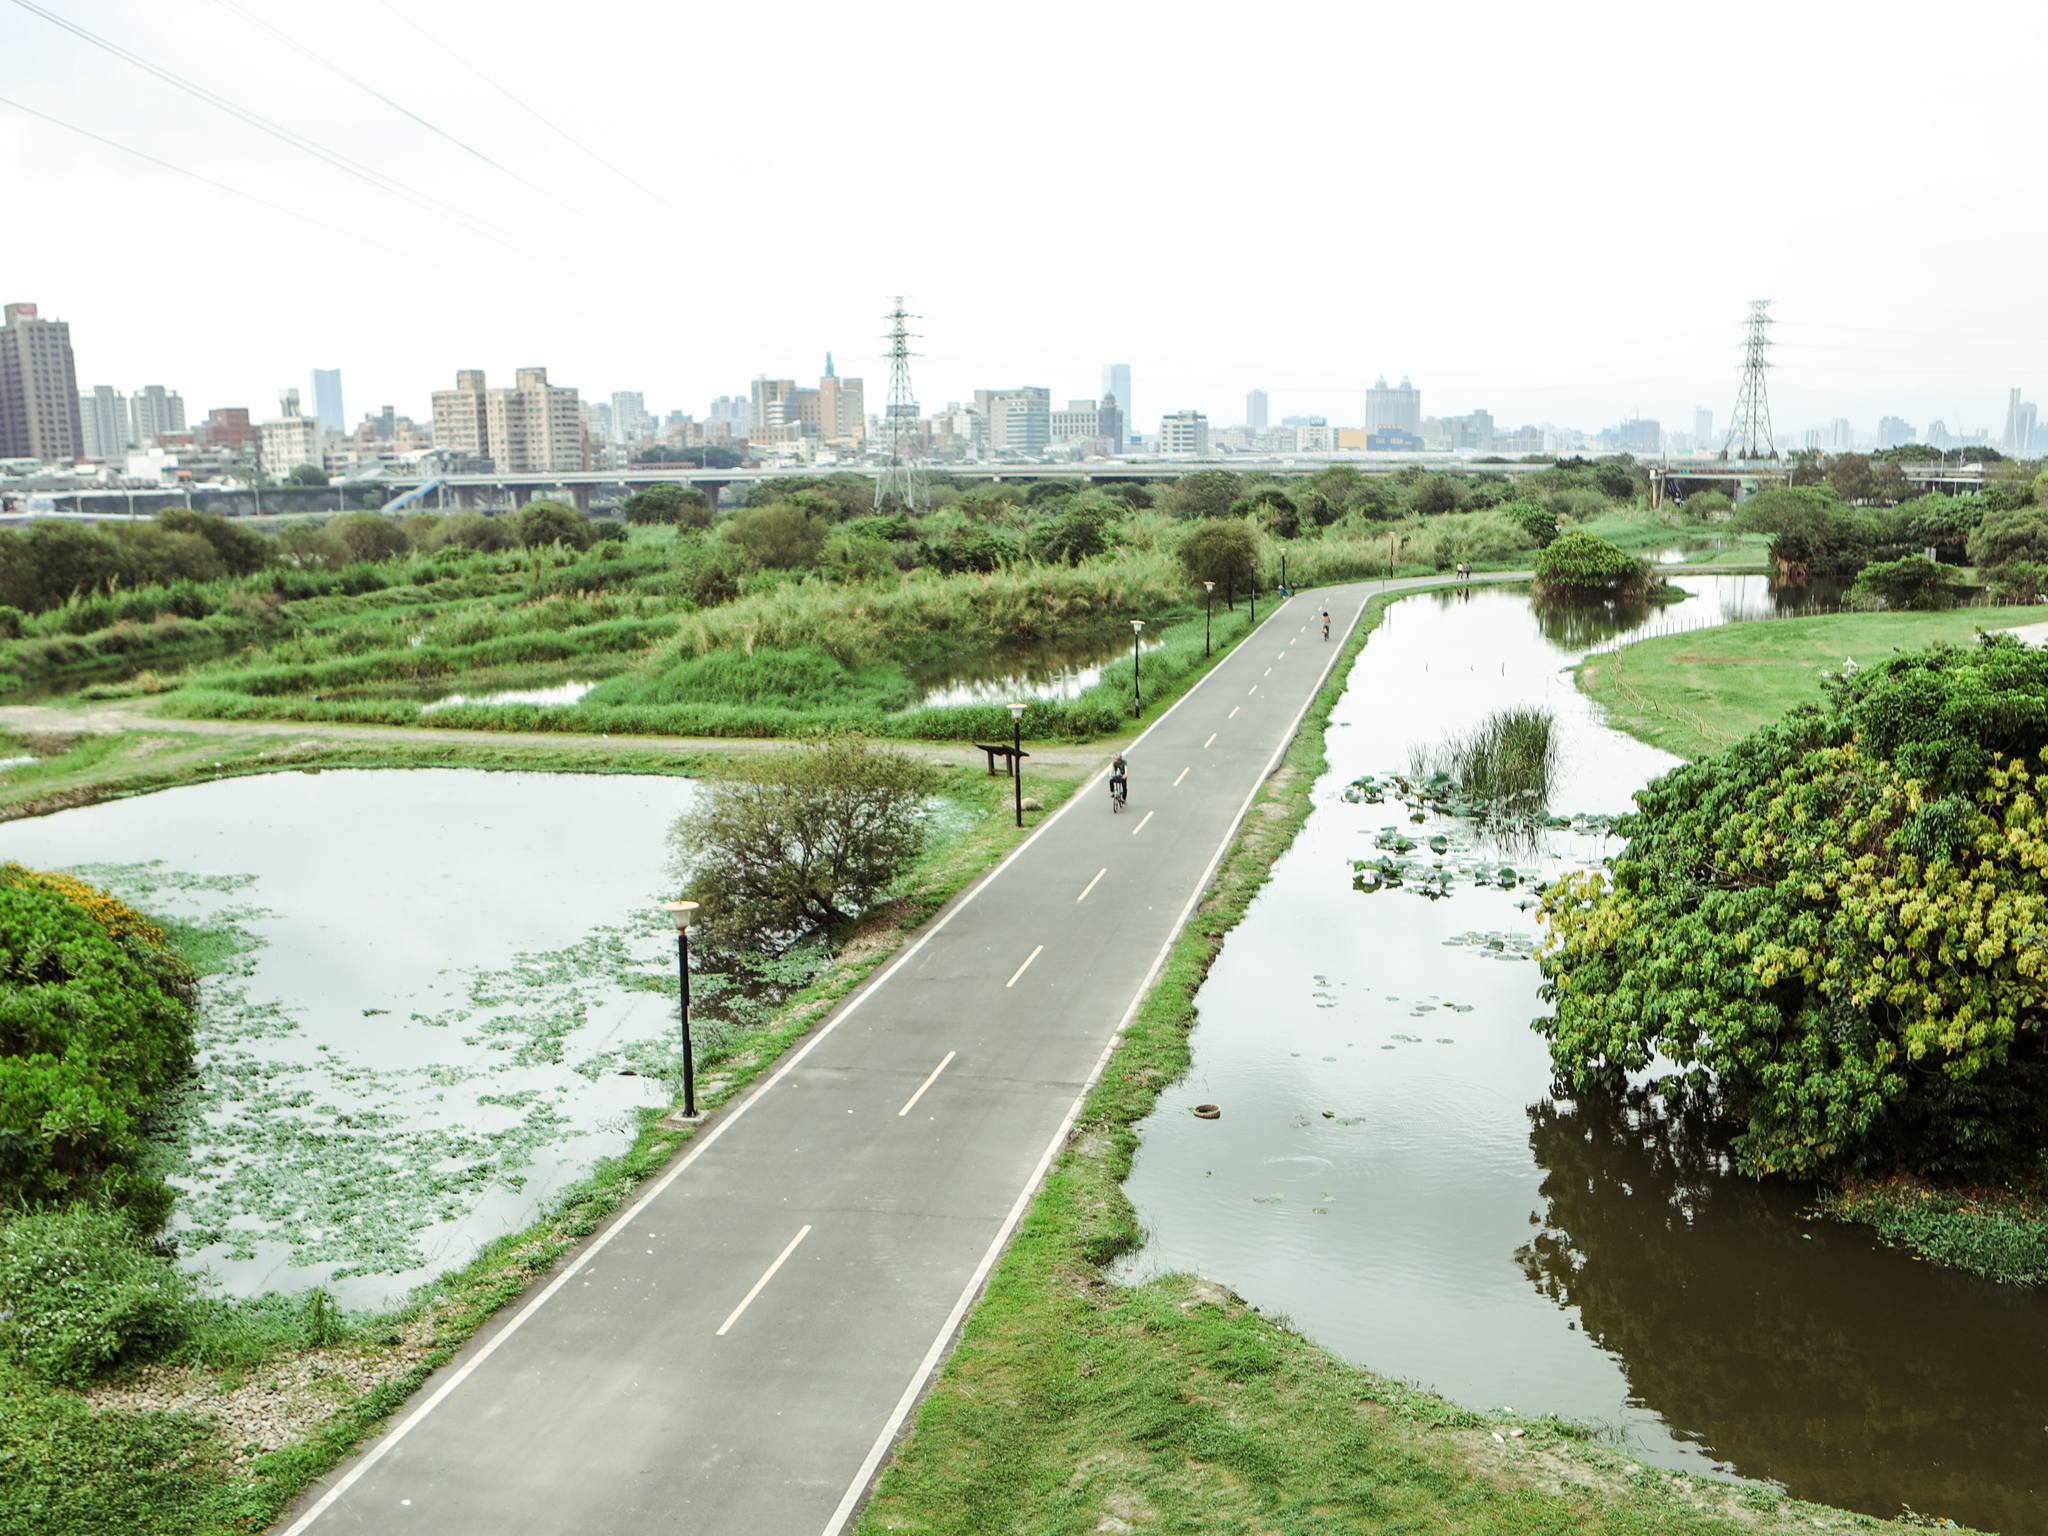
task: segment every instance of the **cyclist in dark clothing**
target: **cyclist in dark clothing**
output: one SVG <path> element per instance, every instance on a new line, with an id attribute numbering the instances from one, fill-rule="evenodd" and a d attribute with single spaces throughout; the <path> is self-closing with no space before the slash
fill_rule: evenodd
<path id="1" fill-rule="evenodd" d="M 1118 754 L 1112 764 L 1109 786 L 1112 799 L 1113 809 L 1119 809 L 1128 797 L 1128 766 L 1123 756 Z"/>

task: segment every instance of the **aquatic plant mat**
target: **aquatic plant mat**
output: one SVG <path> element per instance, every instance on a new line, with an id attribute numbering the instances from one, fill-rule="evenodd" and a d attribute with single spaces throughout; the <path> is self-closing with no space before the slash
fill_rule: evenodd
<path id="1" fill-rule="evenodd" d="M 1224 1532 L 1573 1532 L 1685 1533 L 1877 1528 L 1872 1518 L 1782 1498 L 1769 1488 L 1737 1486 L 1654 1469 L 1593 1443 L 1585 1426 L 1498 1410 L 1479 1414 L 1346 1363 L 1206 1279 L 1176 1274 L 1128 1289 L 1105 1280 L 1103 1268 L 1141 1240 L 1123 1185 L 1137 1145 L 1134 1129 L 1189 1067 L 1194 996 L 1218 950 L 1310 813 L 1310 791 L 1325 768 L 1323 732 L 1357 651 L 1385 608 L 1376 599 L 1279 770 L 1268 784 L 1086 1106 L 1085 1112 L 861 1519 L 861 1536 L 900 1531 L 939 1533 Z"/>
<path id="2" fill-rule="evenodd" d="M 347 1457 L 489 1318 L 548 1276 L 696 1133 L 664 1122 L 674 1107 L 665 1100 L 638 1108 L 631 1146 L 555 1196 L 531 1225 L 486 1245 L 469 1263 L 421 1287 L 394 1311 L 343 1313 L 318 1293 L 212 1300 L 192 1339 L 167 1360 L 83 1392 L 51 1387 L 0 1356 L 0 1536 L 176 1536 L 264 1530 L 312 1483 Z M 766 1017 L 729 1004 L 721 1026 L 705 1030 L 699 1061 L 699 1103 L 714 1114 L 768 1070 L 946 903 L 997 861 L 1086 778 L 1089 767 L 1035 767 L 1027 785 L 1046 809 L 1013 826 L 1007 779 L 988 779 L 979 767 L 947 773 L 945 798 L 975 813 L 969 825 L 941 836 L 886 902 L 849 936 L 827 968 Z M 243 945 L 231 910 L 205 926 L 173 931 L 187 954 L 230 983 Z M 616 956 L 603 941 L 532 968 L 544 987 L 573 989 L 585 972 L 609 970 Z M 105 871 L 133 888 L 179 880 L 150 870 Z M 644 752 L 612 771 L 648 771 Z"/>

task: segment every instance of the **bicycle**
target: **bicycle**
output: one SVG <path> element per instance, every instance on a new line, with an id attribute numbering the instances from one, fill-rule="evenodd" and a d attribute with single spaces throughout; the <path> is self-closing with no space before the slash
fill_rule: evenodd
<path id="1" fill-rule="evenodd" d="M 1127 779 L 1111 779 L 1110 784 L 1111 805 L 1113 813 L 1120 813 L 1126 808 L 1128 792 Z"/>

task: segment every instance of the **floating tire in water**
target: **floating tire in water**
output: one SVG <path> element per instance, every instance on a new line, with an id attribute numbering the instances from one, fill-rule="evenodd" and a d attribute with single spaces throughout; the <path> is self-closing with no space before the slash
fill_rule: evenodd
<path id="1" fill-rule="evenodd" d="M 1220 1106 L 1212 1103 L 1194 1106 L 1193 1113 L 1195 1117 L 1210 1120 L 1219 1119 L 1221 1113 Z"/>

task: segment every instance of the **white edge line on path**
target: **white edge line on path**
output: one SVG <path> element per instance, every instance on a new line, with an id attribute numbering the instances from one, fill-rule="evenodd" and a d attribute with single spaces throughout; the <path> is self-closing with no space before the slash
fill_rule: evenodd
<path id="1" fill-rule="evenodd" d="M 811 1224 L 805 1224 L 771 1264 L 760 1278 L 716 1331 L 715 1336 L 723 1337 L 773 1277 L 791 1254 L 812 1229 Z"/>
<path id="2" fill-rule="evenodd" d="M 1243 801 L 1133 997 L 1117 1027 L 1011 1209 L 823 1531 L 822 1536 L 841 1536 L 892 1446 L 1028 1208 L 1058 1152 L 1065 1143 L 1135 1013 L 1142 1004 L 1243 823 L 1259 791 L 1284 758 L 1311 706 L 1324 688 L 1343 645 L 1329 656 L 1316 682 L 1267 765 Z M 1369 605 L 1372 594 L 1364 598 L 1345 632 L 1345 644 Z"/>
<path id="3" fill-rule="evenodd" d="M 949 1050 L 944 1058 L 898 1112 L 898 1118 L 905 1116 L 917 1103 L 938 1077 L 956 1056 L 957 1052 Z"/>
<path id="4" fill-rule="evenodd" d="M 1084 791 L 1107 775 L 1106 766 L 965 893 L 895 960 L 870 981 L 778 1069 L 700 1137 L 693 1137 L 685 1154 L 560 1273 L 414 1410 L 379 1440 L 280 1536 L 300 1536 L 569 1281 L 585 1261 L 596 1256 L 727 1130 L 928 943 L 961 910 L 1018 861 L 1022 854 L 1068 810 L 1082 801 Z M 1234 648 L 1131 743 L 1131 751 L 1206 685 L 1237 652 Z M 972 1296 L 978 1277 L 966 1293 Z M 1015 1227 L 1014 1215 L 1005 1230 Z"/>

